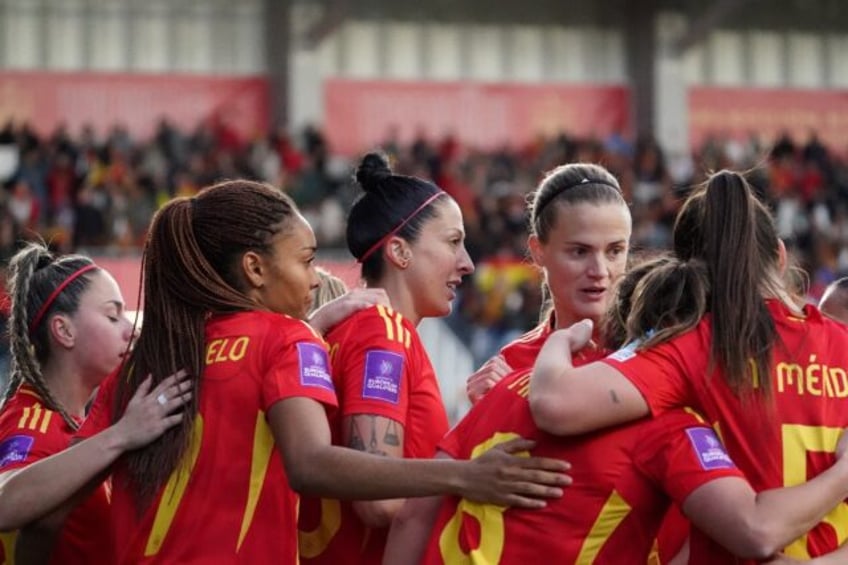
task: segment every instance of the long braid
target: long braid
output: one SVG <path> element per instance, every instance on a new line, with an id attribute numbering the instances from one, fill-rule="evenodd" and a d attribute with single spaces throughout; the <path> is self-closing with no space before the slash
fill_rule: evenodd
<path id="1" fill-rule="evenodd" d="M 272 237 L 283 229 L 286 219 L 295 212 L 292 202 L 275 188 L 247 181 L 230 181 L 208 188 L 192 199 L 173 199 L 156 214 L 150 228 L 143 255 L 144 319 L 140 335 L 118 382 L 113 417 L 119 419 L 127 403 L 143 379 L 150 374 L 154 386 L 178 370 L 186 369 L 193 384 L 192 400 L 185 407 L 183 420 L 156 441 L 127 455 L 125 461 L 130 485 L 136 493 L 140 509 L 149 504 L 158 490 L 178 466 L 190 444 L 199 409 L 205 349 L 205 325 L 210 313 L 229 313 L 256 309 L 257 305 L 244 294 L 240 258 L 248 249 L 262 252 L 267 250 Z"/>
<path id="2" fill-rule="evenodd" d="M 63 405 L 55 398 L 45 380 L 42 371 L 42 362 L 46 360 L 49 354 L 47 331 L 43 322 L 36 328 L 30 328 L 34 314 L 43 304 L 48 294 L 57 287 L 67 274 L 90 260 L 77 256 L 72 256 L 54 261 L 54 257 L 42 244 L 30 244 L 15 255 L 9 265 L 9 286 L 12 306 L 10 320 L 10 347 L 12 355 L 11 377 L 3 398 L 3 405 L 11 399 L 22 384 L 27 384 L 34 388 L 45 407 L 60 414 L 65 422 L 73 431 L 80 427 Z M 76 301 L 72 296 L 63 309 L 75 309 Z M 57 299 L 51 311 L 62 305 L 62 301 Z M 77 289 L 85 285 L 84 280 L 76 284 Z M 73 294 L 71 287 L 62 294 Z M 45 275 L 39 276 L 42 270 Z"/>

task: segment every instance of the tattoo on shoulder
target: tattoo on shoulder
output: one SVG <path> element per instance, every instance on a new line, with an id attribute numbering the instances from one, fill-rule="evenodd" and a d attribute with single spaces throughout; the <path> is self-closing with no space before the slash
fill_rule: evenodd
<path id="1" fill-rule="evenodd" d="M 611 389 L 609 390 L 611 399 L 614 404 L 620 404 L 620 401 L 617 394 L 616 394 L 615 390 Z"/>

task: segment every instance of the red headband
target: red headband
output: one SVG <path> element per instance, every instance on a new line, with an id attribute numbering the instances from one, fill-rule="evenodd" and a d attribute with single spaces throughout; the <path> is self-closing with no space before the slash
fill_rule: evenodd
<path id="1" fill-rule="evenodd" d="M 385 244 L 385 242 L 399 231 L 428 205 L 445 192 L 440 190 L 429 197 L 417 208 L 412 212 L 399 224 L 368 249 L 358 260 L 359 263 L 363 263 L 371 254 L 380 247 Z"/>
<path id="2" fill-rule="evenodd" d="M 97 268 L 97 265 L 91 263 L 80 268 L 67 277 L 48 297 L 42 305 L 30 324 L 29 331 L 31 335 L 40 322 L 47 311 L 58 296 L 68 285 L 80 276 L 87 272 Z"/>

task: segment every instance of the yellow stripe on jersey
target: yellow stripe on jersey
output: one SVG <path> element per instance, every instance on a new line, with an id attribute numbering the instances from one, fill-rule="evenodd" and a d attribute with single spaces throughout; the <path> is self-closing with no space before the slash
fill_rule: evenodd
<path id="1" fill-rule="evenodd" d="M 53 411 L 45 409 L 39 404 L 34 404 L 33 406 L 23 408 L 23 413 L 18 424 L 18 428 L 33 430 L 37 430 L 42 433 L 46 433 L 52 417 Z"/>
<path id="2" fill-rule="evenodd" d="M 654 539 L 650 552 L 647 559 L 647 565 L 661 565 L 662 563 L 659 554 L 658 540 Z"/>
<path id="3" fill-rule="evenodd" d="M 402 317 L 400 313 L 396 313 L 395 317 L 396 333 L 398 342 L 403 343 L 404 339 L 403 337 L 405 332 L 405 329 L 402 324 Z"/>
<path id="4" fill-rule="evenodd" d="M 593 563 L 605 543 L 631 510 L 631 506 L 614 490 L 607 500 L 593 526 L 585 540 L 575 563 L 580 565 Z"/>
<path id="5" fill-rule="evenodd" d="M 250 474 L 248 495 L 236 549 L 238 551 L 251 524 L 270 462 L 274 446 L 274 438 L 266 421 L 264 411 L 260 410 L 257 415 L 254 434 Z"/>
<path id="6" fill-rule="evenodd" d="M 321 498 L 321 518 L 320 523 L 314 530 L 308 531 L 298 531 L 298 546 L 300 555 L 307 559 L 312 559 L 318 556 L 324 552 L 340 529 L 342 520 L 340 503 L 338 500 Z"/>
<path id="7" fill-rule="evenodd" d="M 204 427 L 202 415 L 198 413 L 195 418 L 189 448 L 182 461 L 172 473 L 164 489 L 152 526 L 145 549 L 144 556 L 148 557 L 156 554 L 160 551 L 180 504 L 200 452 Z"/>
<path id="8" fill-rule="evenodd" d="M 23 412 L 23 414 L 18 424 L 18 428 L 24 428 L 26 425 L 26 423 L 30 416 L 31 410 L 29 407 L 24 407 Z"/>
<path id="9" fill-rule="evenodd" d="M 45 412 L 39 429 L 41 433 L 46 433 L 53 413 L 52 411 L 47 410 Z"/>
<path id="10" fill-rule="evenodd" d="M 700 423 L 705 424 L 706 422 L 702 415 L 694 409 L 688 406 L 686 406 L 683 408 L 685 412 L 695 417 Z"/>
<path id="11" fill-rule="evenodd" d="M 32 406 L 32 416 L 27 427 L 31 430 L 35 430 L 36 429 L 43 410 L 40 405 L 36 404 Z"/>
<path id="12" fill-rule="evenodd" d="M 2 547 L 3 553 L 3 559 L 0 564 L 5 565 L 12 565 L 16 563 L 15 550 L 18 532 L 16 530 L 11 532 L 4 532 L 0 533 L 0 547 Z"/>
<path id="13" fill-rule="evenodd" d="M 378 305 L 377 309 L 380 316 L 383 320 L 385 324 L 387 338 L 393 341 L 394 337 L 393 321 L 391 316 L 387 309 L 382 305 Z"/>

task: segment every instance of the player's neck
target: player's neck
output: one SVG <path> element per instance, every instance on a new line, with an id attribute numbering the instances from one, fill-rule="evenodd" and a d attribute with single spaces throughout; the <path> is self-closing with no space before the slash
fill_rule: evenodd
<path id="1" fill-rule="evenodd" d="M 399 313 L 417 327 L 420 317 L 414 307 L 414 301 L 407 284 L 403 281 L 402 277 L 392 276 L 385 276 L 375 284 L 368 286 L 376 288 L 383 288 L 388 296 L 392 309 Z"/>
<path id="2" fill-rule="evenodd" d="M 84 384 L 85 381 L 78 367 L 71 360 L 59 360 L 52 358 L 42 367 L 42 375 L 53 397 L 73 416 L 83 417 L 85 406 L 93 391 L 92 389 Z"/>

